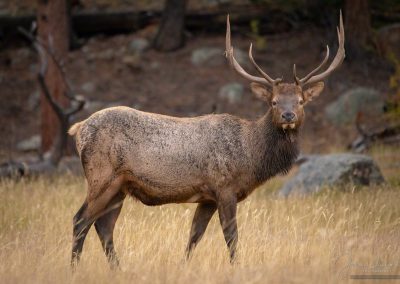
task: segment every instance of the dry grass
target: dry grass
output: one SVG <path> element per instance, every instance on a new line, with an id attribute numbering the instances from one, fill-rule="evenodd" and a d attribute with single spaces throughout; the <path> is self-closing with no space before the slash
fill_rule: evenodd
<path id="1" fill-rule="evenodd" d="M 351 274 L 400 274 L 400 190 L 398 174 L 390 164 L 400 160 L 391 150 L 377 148 L 373 152 L 390 181 L 386 186 L 342 191 L 329 191 L 305 198 L 278 199 L 272 192 L 279 187 L 281 180 L 276 179 L 241 203 L 238 210 L 239 236 L 239 262 L 233 266 L 229 264 L 227 252 L 218 220 L 214 217 L 203 239 L 195 251 L 193 259 L 189 263 L 184 263 L 184 250 L 188 237 L 191 218 L 194 212 L 194 205 L 169 205 L 158 207 L 146 207 L 139 203 L 131 200 L 126 201 L 115 231 L 116 248 L 121 260 L 121 271 L 110 272 L 94 229 L 91 230 L 85 243 L 81 264 L 75 274 L 71 273 L 69 265 L 72 217 L 83 201 L 85 194 L 83 179 L 67 176 L 45 179 L 0 182 L 0 283 L 7 283 L 100 283 L 104 282 L 125 283 L 137 282 L 154 283 L 243 283 L 327 282 L 333 283 L 350 281 Z"/>

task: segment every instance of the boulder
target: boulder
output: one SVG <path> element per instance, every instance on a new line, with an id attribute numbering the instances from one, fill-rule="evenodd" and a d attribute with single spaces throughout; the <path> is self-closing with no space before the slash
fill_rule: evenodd
<path id="1" fill-rule="evenodd" d="M 219 97 L 228 101 L 229 103 L 234 104 L 238 103 L 242 100 L 244 89 L 243 85 L 239 83 L 233 82 L 235 83 L 230 83 L 223 86 L 221 88 L 219 91 Z"/>
<path id="2" fill-rule="evenodd" d="M 202 47 L 204 48 L 200 48 L 196 49 L 192 52 L 191 59 L 192 64 L 196 66 L 203 66 L 201 65 L 214 66 L 220 65 L 223 63 L 224 59 L 223 50 L 219 48 L 207 47 Z"/>
<path id="3" fill-rule="evenodd" d="M 109 61 L 114 59 L 118 50 L 109 48 L 111 49 L 108 49 L 97 52 L 91 52 L 87 53 L 86 57 L 88 61 L 103 60 Z M 86 49 L 86 52 L 84 51 L 85 54 L 87 51 Z"/>
<path id="4" fill-rule="evenodd" d="M 371 157 L 364 155 L 345 153 L 340 154 L 318 155 L 308 156 L 300 166 L 296 175 L 284 184 L 279 193 L 282 196 L 287 196 L 291 194 L 298 194 L 303 195 L 318 192 L 324 187 L 343 186 L 347 184 L 360 185 L 370 185 L 383 183 L 384 179 L 378 166 Z"/>
<path id="5" fill-rule="evenodd" d="M 160 62 L 156 61 L 152 61 L 149 65 L 149 69 L 155 70 L 160 69 Z"/>
<path id="6" fill-rule="evenodd" d="M 137 55 L 127 55 L 122 58 L 122 62 L 133 71 L 141 71 L 142 69 L 141 60 L 139 56 Z"/>
<path id="7" fill-rule="evenodd" d="M 384 103 L 384 99 L 382 95 L 377 91 L 373 89 L 360 87 L 349 90 L 342 95 L 336 100 L 330 104 L 325 108 L 325 113 L 330 122 L 338 126 L 348 124 L 354 122 L 358 113 L 361 112 L 363 116 L 371 118 L 375 117 L 379 117 L 383 112 Z"/>
<path id="8" fill-rule="evenodd" d="M 82 83 L 81 90 L 85 93 L 90 94 L 94 92 L 96 90 L 96 86 L 95 83 L 91 82 L 87 82 L 83 84 Z"/>
<path id="9" fill-rule="evenodd" d="M 27 139 L 21 141 L 17 143 L 16 147 L 18 151 L 28 152 L 31 151 L 36 151 L 40 149 L 41 143 L 41 139 L 40 135 L 35 135 Z"/>
<path id="10" fill-rule="evenodd" d="M 135 54 L 140 54 L 147 50 L 150 46 L 150 42 L 147 39 L 143 38 L 134 38 L 129 44 L 129 51 L 130 51 Z"/>
<path id="11" fill-rule="evenodd" d="M 192 52 L 191 58 L 192 65 L 199 66 L 218 66 L 224 64 L 226 60 L 223 49 L 215 47 L 204 47 L 196 49 Z M 239 64 L 248 67 L 249 63 L 247 56 L 248 55 L 239 49 L 237 47 L 234 51 L 235 57 Z"/>

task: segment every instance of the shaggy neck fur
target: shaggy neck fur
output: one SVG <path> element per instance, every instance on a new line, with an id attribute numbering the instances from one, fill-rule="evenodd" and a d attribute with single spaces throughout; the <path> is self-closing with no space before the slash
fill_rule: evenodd
<path id="1" fill-rule="evenodd" d="M 255 128 L 255 144 L 253 149 L 257 149 L 257 152 L 253 154 L 256 162 L 254 169 L 254 173 L 257 183 L 260 184 L 272 177 L 278 174 L 284 174 L 288 172 L 299 154 L 298 142 L 299 130 L 297 129 L 284 130 L 280 127 L 276 126 L 272 121 L 272 116 L 271 112 L 269 112 L 256 122 L 257 126 Z"/>

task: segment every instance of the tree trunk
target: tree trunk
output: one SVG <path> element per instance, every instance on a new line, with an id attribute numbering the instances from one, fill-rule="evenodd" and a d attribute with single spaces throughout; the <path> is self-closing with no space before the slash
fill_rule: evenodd
<path id="1" fill-rule="evenodd" d="M 62 62 L 66 59 L 69 47 L 69 38 L 70 26 L 68 14 L 68 0 L 38 0 L 38 11 L 37 15 L 38 31 L 39 38 L 45 45 L 50 46 L 58 60 Z M 49 151 L 54 141 L 57 136 L 60 125 L 55 113 L 42 93 L 41 100 L 41 123 L 42 153 Z M 53 61 L 48 56 L 48 68 L 45 76 L 45 80 L 49 90 L 54 99 L 62 106 L 67 106 L 68 101 L 64 94 L 66 87 L 63 81 L 62 75 Z"/>
<path id="2" fill-rule="evenodd" d="M 372 31 L 371 24 L 371 18 L 368 0 L 346 0 L 345 5 L 345 26 L 347 46 L 346 51 L 349 55 L 349 57 L 356 57 L 361 55 L 365 53 L 365 49 L 371 42 L 371 35 Z"/>
<path id="3" fill-rule="evenodd" d="M 154 46 L 157 50 L 164 51 L 172 51 L 178 49 L 184 45 L 184 28 L 185 12 L 186 8 L 187 0 L 166 0 L 166 2 L 159 30 L 156 37 L 154 42 Z"/>

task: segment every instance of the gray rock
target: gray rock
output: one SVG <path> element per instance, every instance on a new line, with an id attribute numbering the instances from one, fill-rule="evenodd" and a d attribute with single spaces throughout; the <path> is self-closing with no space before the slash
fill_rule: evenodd
<path id="1" fill-rule="evenodd" d="M 233 104 L 237 103 L 241 101 L 243 96 L 244 88 L 242 84 L 234 82 L 235 83 L 230 83 L 225 85 L 220 89 L 219 93 L 219 97 L 226 100 L 230 103 Z"/>
<path id="2" fill-rule="evenodd" d="M 89 46 L 86 45 L 81 48 L 81 49 L 83 53 L 87 54 L 91 52 Z"/>
<path id="3" fill-rule="evenodd" d="M 153 70 L 160 69 L 160 63 L 158 61 L 154 61 L 150 63 L 149 68 Z"/>
<path id="4" fill-rule="evenodd" d="M 81 162 L 79 158 L 80 157 L 72 156 L 67 156 L 62 158 L 58 165 L 58 172 L 63 173 L 67 173 L 75 175 L 82 175 L 84 174 Z"/>
<path id="5" fill-rule="evenodd" d="M 87 82 L 85 83 L 81 86 L 81 90 L 86 93 L 93 93 L 95 91 L 96 87 L 96 85 L 92 82 Z"/>
<path id="6" fill-rule="evenodd" d="M 338 186 L 342 186 L 347 184 L 362 185 L 381 184 L 384 179 L 378 166 L 370 156 L 346 153 L 341 154 L 319 155 L 309 156 L 307 160 L 300 165 L 298 172 L 294 177 L 284 184 L 279 193 L 282 196 L 287 196 L 293 193 L 303 195 L 320 191 L 323 187 Z"/>
<path id="7" fill-rule="evenodd" d="M 129 56 L 125 56 L 122 58 L 122 62 L 127 66 L 133 71 L 141 71 L 142 69 L 141 61 L 139 56 L 137 55 L 127 55 Z"/>
<path id="8" fill-rule="evenodd" d="M 381 96 L 379 92 L 373 89 L 359 87 L 350 90 L 343 94 L 335 101 L 328 105 L 325 109 L 325 113 L 330 122 L 336 125 L 343 125 L 351 123 L 354 123 L 357 115 L 360 111 L 364 116 L 371 118 L 380 116 L 383 112 L 384 100 L 383 96 Z"/>
<path id="9" fill-rule="evenodd" d="M 41 139 L 40 135 L 35 135 L 27 139 L 21 141 L 17 143 L 16 147 L 18 151 L 28 152 L 29 151 L 38 151 L 41 145 Z"/>
<path id="10" fill-rule="evenodd" d="M 109 49 L 105 50 L 97 54 L 97 59 L 106 60 L 110 60 L 114 59 L 115 55 L 115 50 L 113 49 Z"/>
<path id="11" fill-rule="evenodd" d="M 108 61 L 114 59 L 116 55 L 116 50 L 112 49 L 105 49 L 107 50 L 100 51 L 96 53 L 92 52 L 87 53 L 86 57 L 88 61 L 101 60 L 106 60 Z"/>
<path id="12" fill-rule="evenodd" d="M 130 51 L 136 54 L 140 54 L 147 50 L 150 46 L 150 44 L 148 40 L 144 38 L 134 38 L 129 44 L 129 51 Z"/>
<path id="13" fill-rule="evenodd" d="M 196 66 L 200 66 L 204 65 L 211 66 L 216 66 L 222 64 L 224 60 L 224 52 L 223 50 L 219 48 L 208 47 L 204 47 L 196 49 L 192 52 L 191 59 L 192 64 Z"/>
<path id="14" fill-rule="evenodd" d="M 224 64 L 226 60 L 223 49 L 214 47 L 203 47 L 194 50 L 191 55 L 191 61 L 193 65 L 198 66 L 216 66 Z M 248 61 L 246 53 L 245 53 L 239 49 L 235 49 L 234 52 L 235 57 L 239 64 L 243 66 L 248 66 L 249 61 Z"/>

